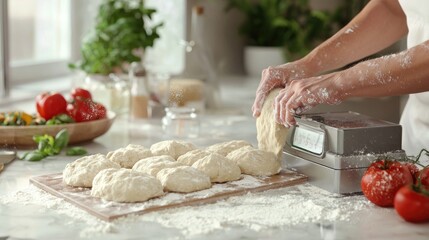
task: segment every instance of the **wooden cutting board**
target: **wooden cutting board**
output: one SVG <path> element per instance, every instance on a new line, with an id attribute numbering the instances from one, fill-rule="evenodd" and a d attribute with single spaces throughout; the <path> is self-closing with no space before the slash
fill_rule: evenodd
<path id="1" fill-rule="evenodd" d="M 175 193 L 167 193 L 163 196 L 140 203 L 119 203 L 107 201 L 94 197 L 90 195 L 91 188 L 79 188 L 67 186 L 62 180 L 62 174 L 58 173 L 34 177 L 30 179 L 31 183 L 53 195 L 62 198 L 93 215 L 103 220 L 108 221 L 131 214 L 143 214 L 177 207 L 211 203 L 223 199 L 233 196 L 243 195 L 249 192 L 257 192 L 290 186 L 306 182 L 308 177 L 291 171 L 285 170 L 276 175 L 269 177 L 255 177 L 247 175 L 242 175 L 242 179 L 237 181 L 220 184 L 214 184 L 212 188 L 192 193 L 185 194 Z"/>

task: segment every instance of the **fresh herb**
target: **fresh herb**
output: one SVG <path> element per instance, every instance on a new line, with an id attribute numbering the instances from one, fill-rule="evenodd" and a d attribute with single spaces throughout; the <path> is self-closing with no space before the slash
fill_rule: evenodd
<path id="1" fill-rule="evenodd" d="M 111 73 L 118 69 L 122 69 L 124 63 L 129 63 L 141 60 L 141 55 L 138 50 L 144 50 L 148 47 L 153 46 L 155 40 L 159 37 L 158 28 L 162 26 L 162 23 L 154 25 L 150 27 L 148 22 L 156 11 L 155 9 L 145 8 L 143 0 L 104 0 L 100 5 L 96 21 L 95 29 L 84 40 L 81 48 L 82 60 L 76 64 L 69 64 L 70 68 L 74 69 L 78 68 L 87 73 L 94 74 L 101 74 L 106 75 Z"/>
<path id="2" fill-rule="evenodd" d="M 78 156 L 87 154 L 87 150 L 81 147 L 71 147 L 73 148 L 69 148 L 66 152 L 66 155 L 69 156 Z"/>
<path id="3" fill-rule="evenodd" d="M 58 125 L 63 124 L 74 123 L 74 121 L 69 115 L 65 114 L 60 114 L 56 116 L 55 116 L 46 122 L 46 125 Z"/>
<path id="4" fill-rule="evenodd" d="M 63 149 L 67 147 L 69 140 L 69 132 L 65 129 L 63 129 L 57 133 L 55 137 L 46 134 L 44 135 L 36 135 L 32 138 L 38 145 L 37 150 L 26 153 L 20 158 L 27 161 L 39 161 L 49 156 L 59 155 Z M 81 147 L 72 147 L 66 151 L 66 155 L 71 156 L 85 155 L 87 152 L 85 149 Z"/>

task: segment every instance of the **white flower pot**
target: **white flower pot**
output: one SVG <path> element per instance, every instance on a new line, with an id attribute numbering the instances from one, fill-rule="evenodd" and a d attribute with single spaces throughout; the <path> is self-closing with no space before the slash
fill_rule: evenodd
<path id="1" fill-rule="evenodd" d="M 283 53 L 283 49 L 280 47 L 266 47 L 246 46 L 244 50 L 244 61 L 246 74 L 252 77 L 261 77 L 262 70 L 270 66 L 276 66 L 285 63 L 285 61 Z"/>

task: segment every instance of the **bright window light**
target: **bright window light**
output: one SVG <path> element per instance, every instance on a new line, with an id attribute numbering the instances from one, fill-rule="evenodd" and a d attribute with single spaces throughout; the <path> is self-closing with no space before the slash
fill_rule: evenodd
<path id="1" fill-rule="evenodd" d="M 25 65 L 43 62 L 48 62 L 62 60 L 66 60 L 70 58 L 70 36 L 71 32 L 70 17 L 70 0 L 13 0 L 9 2 L 9 28 L 10 50 L 10 62 L 12 67 L 21 65 Z"/>

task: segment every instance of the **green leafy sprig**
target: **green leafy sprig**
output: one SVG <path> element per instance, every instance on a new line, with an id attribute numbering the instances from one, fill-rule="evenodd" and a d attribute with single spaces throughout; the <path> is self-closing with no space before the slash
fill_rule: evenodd
<path id="1" fill-rule="evenodd" d="M 73 64 L 68 64 L 71 69 L 80 69 L 87 73 L 107 75 L 115 71 L 121 70 L 124 71 L 123 64 L 141 60 L 141 53 L 137 50 L 143 50 L 154 45 L 155 40 L 159 38 L 158 30 L 162 25 L 162 23 L 149 27 L 147 21 L 151 19 L 156 11 L 156 9 L 146 8 L 143 0 L 104 0 L 100 5 L 94 30 L 86 37 L 82 44 L 81 49 L 82 58 L 80 62 Z"/>
<path id="2" fill-rule="evenodd" d="M 59 155 L 63 149 L 68 146 L 69 138 L 69 132 L 65 129 L 63 129 L 57 133 L 55 137 L 46 134 L 42 135 L 36 135 L 32 138 L 38 145 L 37 150 L 25 153 L 21 158 L 22 160 L 31 161 L 39 161 L 49 156 Z M 73 147 L 67 150 L 66 155 L 71 156 L 83 155 L 87 153 L 87 151 L 80 147 Z"/>

